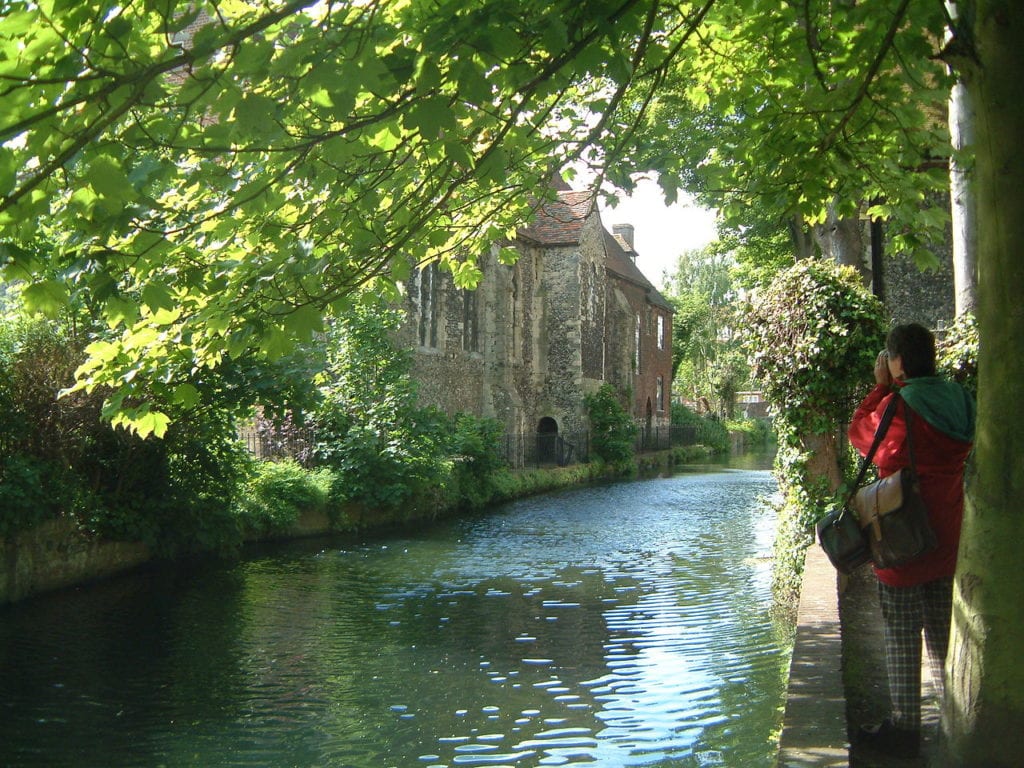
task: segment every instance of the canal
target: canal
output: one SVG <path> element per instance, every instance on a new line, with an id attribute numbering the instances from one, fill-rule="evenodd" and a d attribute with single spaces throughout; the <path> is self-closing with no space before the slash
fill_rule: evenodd
<path id="1" fill-rule="evenodd" d="M 790 652 L 788 633 L 771 621 L 770 561 L 776 516 L 767 503 L 776 486 L 767 469 L 707 467 L 673 476 L 579 489 L 518 501 L 480 515 L 441 522 L 417 531 L 365 539 L 308 540 L 249 551 L 239 560 L 166 565 L 0 609 L 0 766 L 281 766 L 343 768 L 494 766 L 773 766 Z"/>

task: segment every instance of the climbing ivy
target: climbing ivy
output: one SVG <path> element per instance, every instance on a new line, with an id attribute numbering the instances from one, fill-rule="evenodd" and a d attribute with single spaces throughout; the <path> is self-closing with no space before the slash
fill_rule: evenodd
<path id="1" fill-rule="evenodd" d="M 958 317 L 951 328 L 947 331 L 937 348 L 937 366 L 939 373 L 961 384 L 977 397 L 978 349 L 978 331 L 977 322 L 973 314 L 967 313 Z"/>
<path id="2" fill-rule="evenodd" d="M 829 262 L 806 260 L 780 273 L 749 307 L 745 340 L 754 373 L 773 408 L 780 449 L 775 463 L 784 498 L 776 547 L 775 589 L 783 598 L 795 594 L 805 549 L 811 539 L 814 521 L 836 500 L 836 490 L 828 476 L 839 476 L 839 466 L 824 467 L 815 452 L 831 447 L 833 462 L 841 458 L 834 439 L 871 383 L 872 364 L 884 343 L 886 324 L 882 303 L 866 290 L 855 270 Z"/>
<path id="3" fill-rule="evenodd" d="M 851 268 L 824 261 L 802 261 L 779 274 L 749 307 L 746 342 L 754 372 L 779 419 L 799 434 L 828 432 L 848 418 L 866 384 L 870 384 L 870 372 L 877 355 L 884 345 L 885 317 L 881 302 L 864 288 L 857 273 Z"/>

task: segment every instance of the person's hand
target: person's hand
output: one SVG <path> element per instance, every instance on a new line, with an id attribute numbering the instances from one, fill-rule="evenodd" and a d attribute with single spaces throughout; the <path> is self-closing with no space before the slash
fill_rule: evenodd
<path id="1" fill-rule="evenodd" d="M 877 356 L 874 368 L 874 376 L 877 385 L 890 385 L 892 382 L 888 364 L 888 353 L 884 350 Z"/>

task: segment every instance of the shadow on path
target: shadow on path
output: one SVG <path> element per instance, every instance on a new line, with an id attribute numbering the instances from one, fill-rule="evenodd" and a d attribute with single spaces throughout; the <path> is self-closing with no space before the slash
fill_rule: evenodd
<path id="1" fill-rule="evenodd" d="M 842 631 L 843 679 L 851 741 L 860 724 L 881 722 L 889 713 L 888 679 L 886 671 L 882 622 L 875 577 L 870 567 L 862 567 L 848 579 L 839 597 L 839 608 Z M 853 768 L 922 768 L 928 765 L 928 757 L 936 750 L 939 718 L 938 703 L 925 656 L 922 674 L 925 697 L 922 708 L 923 732 L 922 756 L 917 759 L 887 758 L 853 746 L 850 753 L 849 765 Z"/>

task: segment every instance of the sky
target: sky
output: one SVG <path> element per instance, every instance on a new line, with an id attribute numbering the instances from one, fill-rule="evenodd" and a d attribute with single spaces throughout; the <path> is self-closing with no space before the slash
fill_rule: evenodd
<path id="1" fill-rule="evenodd" d="M 674 272 L 678 256 L 688 250 L 699 249 L 716 238 L 714 212 L 700 207 L 687 200 L 666 207 L 656 182 L 642 179 L 630 198 L 622 198 L 614 209 L 602 201 L 599 205 L 602 221 L 609 232 L 615 224 L 632 224 L 634 228 L 634 247 L 637 252 L 637 265 L 643 274 L 658 288 L 665 288 L 665 271 Z"/>

